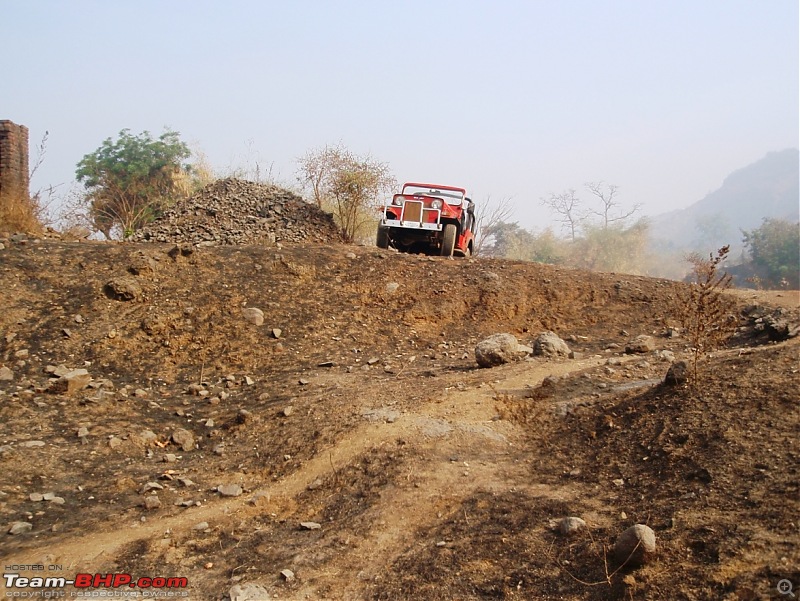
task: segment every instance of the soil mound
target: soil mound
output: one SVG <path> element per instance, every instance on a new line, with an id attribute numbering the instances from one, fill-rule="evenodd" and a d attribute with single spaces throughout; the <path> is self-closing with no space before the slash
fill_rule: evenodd
<path id="1" fill-rule="evenodd" d="M 291 244 L 306 242 L 325 243 L 339 241 L 340 235 L 331 215 L 306 202 L 292 191 L 277 186 L 230 178 L 212 183 L 190 198 L 177 204 L 156 220 L 135 233 L 133 237 L 134 241 L 187 243 L 200 246 L 237 245 L 253 244 L 262 245 Z"/>

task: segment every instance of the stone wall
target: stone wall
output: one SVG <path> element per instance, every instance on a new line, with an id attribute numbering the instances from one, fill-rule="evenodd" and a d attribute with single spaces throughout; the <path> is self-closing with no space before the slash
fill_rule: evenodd
<path id="1" fill-rule="evenodd" d="M 0 120 L 0 205 L 4 202 L 7 196 L 19 199 L 19 194 L 26 198 L 29 194 L 29 152 L 28 131 L 27 127 L 16 124 L 8 120 Z"/>

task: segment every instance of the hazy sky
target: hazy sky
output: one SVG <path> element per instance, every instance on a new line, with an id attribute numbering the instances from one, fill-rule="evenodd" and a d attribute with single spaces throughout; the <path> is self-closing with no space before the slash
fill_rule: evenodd
<path id="1" fill-rule="evenodd" d="M 529 0 L 525 1 L 281 0 L 113 0 L 0 0 L 3 48 L 15 50 L 0 79 L 0 118 L 29 126 L 32 150 L 48 129 L 47 153 L 31 187 L 71 183 L 77 161 L 124 128 L 160 134 L 167 125 L 204 153 L 218 172 L 259 164 L 283 182 L 295 183 L 296 159 L 310 149 L 336 143 L 388 163 L 398 180 L 422 180 L 468 187 L 476 200 L 511 198 L 519 224 L 530 229 L 544 227 L 552 216 L 539 204 L 542 197 L 600 179 L 617 185 L 622 203 L 641 203 L 647 215 L 687 206 L 718 187 L 725 176 L 775 150 L 799 146 L 798 0 Z"/>

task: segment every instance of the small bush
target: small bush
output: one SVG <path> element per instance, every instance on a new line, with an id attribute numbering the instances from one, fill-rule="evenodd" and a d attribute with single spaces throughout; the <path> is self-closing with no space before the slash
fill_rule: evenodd
<path id="1" fill-rule="evenodd" d="M 693 266 L 694 282 L 682 293 L 678 295 L 678 312 L 681 323 L 692 346 L 692 352 L 689 381 L 692 386 L 696 386 L 699 380 L 698 367 L 700 358 L 705 354 L 721 347 L 734 332 L 738 323 L 734 313 L 732 300 L 723 294 L 731 285 L 731 276 L 724 272 L 719 272 L 720 264 L 728 257 L 729 245 L 718 249 L 716 256 L 712 253 L 705 259 L 695 252 L 686 258 Z"/>

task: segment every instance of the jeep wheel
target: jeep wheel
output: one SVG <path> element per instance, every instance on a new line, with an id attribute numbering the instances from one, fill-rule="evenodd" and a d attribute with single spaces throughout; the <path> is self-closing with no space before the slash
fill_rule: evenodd
<path id="1" fill-rule="evenodd" d="M 388 231 L 384 228 L 379 228 L 377 231 L 376 244 L 378 248 L 387 249 L 389 245 L 389 238 Z"/>
<path id="2" fill-rule="evenodd" d="M 441 253 L 440 251 L 441 256 L 452 256 L 454 251 L 457 233 L 457 227 L 453 224 L 446 224 L 444 227 L 442 240 Z"/>

